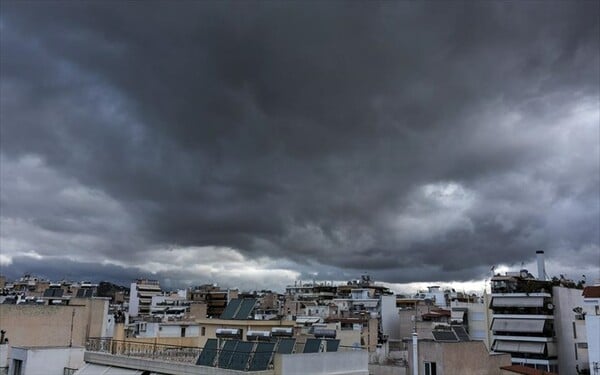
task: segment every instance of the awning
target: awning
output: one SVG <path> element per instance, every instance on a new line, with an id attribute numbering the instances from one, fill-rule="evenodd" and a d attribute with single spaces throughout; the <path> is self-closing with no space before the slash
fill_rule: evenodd
<path id="1" fill-rule="evenodd" d="M 545 319 L 517 319 L 495 318 L 492 325 L 492 331 L 513 332 L 541 333 L 544 329 Z"/>
<path id="2" fill-rule="evenodd" d="M 141 375 L 143 371 L 139 370 L 129 369 L 88 363 L 74 373 L 74 375 Z"/>
<path id="3" fill-rule="evenodd" d="M 492 306 L 497 307 L 542 307 L 544 302 L 543 297 L 494 297 L 492 302 Z"/>
<path id="4" fill-rule="evenodd" d="M 297 317 L 296 319 L 296 323 L 301 324 L 312 324 L 320 322 L 321 318 L 319 317 Z"/>
<path id="5" fill-rule="evenodd" d="M 157 295 L 157 293 L 156 292 L 146 291 L 139 291 L 138 293 L 139 297 L 146 298 L 152 298 L 152 297 Z"/>
<path id="6" fill-rule="evenodd" d="M 543 354 L 545 349 L 545 343 L 541 342 L 532 342 L 514 341 L 500 340 L 496 340 L 493 349 L 494 351 L 505 352 L 520 353 Z"/>

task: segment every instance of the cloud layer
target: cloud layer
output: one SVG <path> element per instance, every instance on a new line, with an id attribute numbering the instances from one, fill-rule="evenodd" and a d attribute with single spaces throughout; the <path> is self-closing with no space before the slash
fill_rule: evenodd
<path id="1" fill-rule="evenodd" d="M 35 268 L 35 259 L 47 261 L 53 275 L 75 267 L 89 263 L 106 265 L 96 272 L 112 276 L 107 267 L 117 267 L 126 275 L 154 272 L 175 284 L 216 279 L 270 285 L 300 277 L 342 280 L 363 271 L 391 284 L 433 280 L 460 281 L 482 278 L 492 265 L 528 262 L 540 248 L 565 269 L 600 276 L 600 107 L 599 6 L 593 2 L 531 4 L 516 2 L 430 4 L 408 3 L 350 3 L 190 2 L 141 4 L 129 3 L 24 3 L 3 1 L 0 22 L 1 227 L 0 244 L 4 273 Z"/>

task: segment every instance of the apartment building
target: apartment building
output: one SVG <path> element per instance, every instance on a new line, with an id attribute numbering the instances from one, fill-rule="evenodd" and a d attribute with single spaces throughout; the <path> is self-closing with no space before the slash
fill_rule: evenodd
<path id="1" fill-rule="evenodd" d="M 203 285 L 197 286 L 190 290 L 190 300 L 193 302 L 202 302 L 206 304 L 207 308 L 207 316 L 215 318 L 219 317 L 224 312 L 227 305 L 232 299 L 238 298 L 239 291 L 235 289 L 222 289 L 218 286 L 214 284 L 207 284 Z"/>
<path id="2" fill-rule="evenodd" d="M 159 282 L 157 280 L 141 279 L 137 279 L 136 281 L 131 283 L 130 289 L 129 306 L 129 317 L 147 316 L 151 313 L 152 297 L 159 295 L 162 293 Z"/>
<path id="3" fill-rule="evenodd" d="M 587 336 L 587 346 L 590 375 L 600 375 L 600 290 L 600 284 L 593 286 L 585 287 L 582 293 L 583 297 L 583 304 L 581 314 L 584 318 L 585 325 Z"/>
<path id="4" fill-rule="evenodd" d="M 491 280 L 490 308 L 492 312 L 491 333 L 492 351 L 512 354 L 512 364 L 520 364 L 540 370 L 568 374 L 589 369 L 585 324 L 581 312 L 583 301 L 580 289 L 576 289 L 576 284 L 562 277 L 550 280 L 546 279 L 543 251 L 538 251 L 538 279 L 525 270 L 514 272 L 508 272 L 504 275 L 495 275 Z"/>

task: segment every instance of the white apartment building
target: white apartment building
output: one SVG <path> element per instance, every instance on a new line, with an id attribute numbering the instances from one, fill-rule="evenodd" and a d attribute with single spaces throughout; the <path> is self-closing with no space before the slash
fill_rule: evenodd
<path id="1" fill-rule="evenodd" d="M 161 294 L 162 292 L 158 281 L 155 280 L 139 279 L 131 283 L 130 291 L 129 310 L 129 317 L 136 317 L 140 315 L 149 315 L 151 310 L 152 301 L 152 297 Z"/>
<path id="2" fill-rule="evenodd" d="M 590 374 L 593 375 L 600 375 L 600 285 L 594 285 L 583 289 L 583 305 L 582 307 L 587 336 L 587 345 Z"/>
<path id="3" fill-rule="evenodd" d="M 513 364 L 520 364 L 541 370 L 566 374 L 574 374 L 589 368 L 587 336 L 582 310 L 584 302 L 580 289 L 576 289 L 573 282 L 562 278 L 546 281 L 543 251 L 538 251 L 538 278 L 533 277 L 526 269 L 516 272 L 508 272 L 504 275 L 497 275 L 492 278 L 490 308 L 493 312 L 490 332 L 493 351 L 511 354 Z"/>

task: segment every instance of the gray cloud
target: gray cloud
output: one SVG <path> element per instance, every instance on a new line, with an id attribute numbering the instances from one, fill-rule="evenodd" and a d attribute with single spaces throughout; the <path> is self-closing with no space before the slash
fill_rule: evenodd
<path id="1" fill-rule="evenodd" d="M 246 260 L 261 259 L 283 263 L 293 274 L 341 277 L 352 271 L 367 271 L 388 282 L 469 280 L 482 277 L 491 265 L 531 260 L 535 250 L 544 249 L 558 260 L 565 253 L 573 254 L 568 263 L 598 264 L 600 236 L 599 29 L 598 5 L 592 2 L 531 4 L 504 2 L 433 4 L 401 3 L 158 3 L 148 5 L 56 2 L 46 4 L 3 2 L 1 19 L 0 144 L 2 150 L 1 239 L 3 255 L 16 257 L 20 251 L 31 251 L 40 256 L 71 256 L 78 261 L 101 259 L 126 267 L 146 267 L 160 258 L 158 248 L 232 248 Z M 171 279 L 190 279 L 169 269 Z M 194 250 L 199 265 L 205 250 Z"/>

